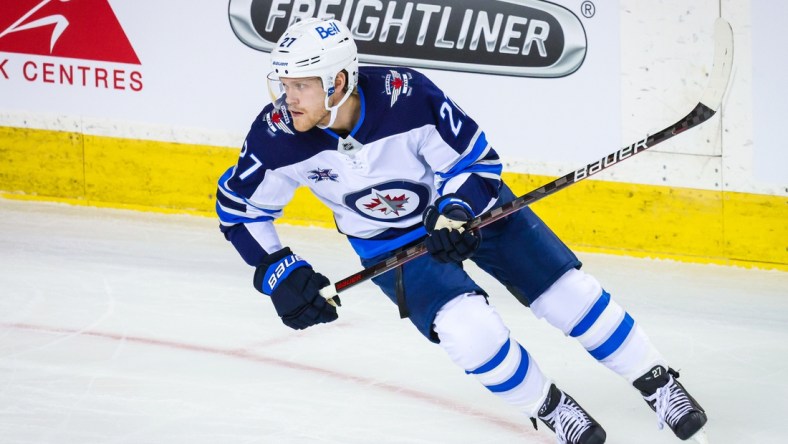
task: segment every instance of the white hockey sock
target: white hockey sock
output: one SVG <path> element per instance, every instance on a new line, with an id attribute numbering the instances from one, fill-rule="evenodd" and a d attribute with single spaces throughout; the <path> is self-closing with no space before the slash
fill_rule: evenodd
<path id="1" fill-rule="evenodd" d="M 488 305 L 482 295 L 466 294 L 457 297 L 442 307 L 436 316 L 434 328 L 440 339 L 440 345 L 454 362 L 473 375 L 492 392 L 531 417 L 535 417 L 546 397 L 551 383 L 543 374 L 536 363 L 520 344 L 510 338 L 508 329 L 492 306 Z"/>
<path id="2" fill-rule="evenodd" d="M 530 416 L 534 418 L 546 398 L 551 382 L 543 374 L 537 364 L 522 346 L 514 340 L 510 338 L 494 357 L 477 369 L 465 370 L 467 374 L 472 374 L 490 391 Z"/>
<path id="3" fill-rule="evenodd" d="M 641 328 L 627 312 L 610 298 L 608 293 L 603 292 L 595 304 L 569 334 L 577 339 L 596 360 L 631 382 L 657 364 L 666 365 L 661 355 L 651 343 Z M 599 307 L 606 300 L 608 301 L 606 307 Z"/>
<path id="4" fill-rule="evenodd" d="M 605 292 L 593 277 L 578 270 L 570 270 L 534 302 L 531 307 L 536 316 L 545 319 L 568 335 L 576 338 L 591 355 L 604 365 L 631 382 L 657 364 L 666 365 L 665 361 L 632 317 Z"/>

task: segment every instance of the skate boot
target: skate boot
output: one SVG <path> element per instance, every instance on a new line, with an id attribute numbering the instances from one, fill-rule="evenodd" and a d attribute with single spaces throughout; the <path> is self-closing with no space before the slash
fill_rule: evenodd
<path id="1" fill-rule="evenodd" d="M 606 434 L 603 428 L 581 407 L 577 404 L 575 400 L 552 384 L 549 390 L 547 398 L 537 414 L 539 419 L 555 432 L 559 444 L 601 444 L 605 442 Z M 533 423 L 536 428 L 536 420 L 532 418 Z"/>
<path id="2" fill-rule="evenodd" d="M 633 382 L 634 387 L 639 390 L 650 407 L 658 414 L 658 428 L 662 429 L 666 423 L 680 440 L 687 440 L 701 430 L 707 421 L 707 417 L 704 410 L 677 380 L 679 373 L 672 369 L 658 365 Z"/>

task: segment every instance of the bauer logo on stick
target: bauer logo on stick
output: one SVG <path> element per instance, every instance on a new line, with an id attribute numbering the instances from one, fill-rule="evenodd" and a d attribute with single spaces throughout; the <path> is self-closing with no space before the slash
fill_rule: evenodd
<path id="1" fill-rule="evenodd" d="M 584 167 L 575 171 L 574 176 L 574 182 L 579 181 L 604 169 L 639 152 L 648 148 L 647 144 L 648 136 L 641 140 L 623 148 L 616 152 L 611 154 Z"/>

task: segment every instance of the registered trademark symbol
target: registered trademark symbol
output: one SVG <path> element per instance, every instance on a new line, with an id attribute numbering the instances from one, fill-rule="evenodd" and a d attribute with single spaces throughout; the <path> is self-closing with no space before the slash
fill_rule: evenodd
<path id="1" fill-rule="evenodd" d="M 587 18 L 592 18 L 595 14 L 595 6 L 593 2 L 589 1 L 584 1 L 581 5 L 581 11 L 583 15 Z"/>

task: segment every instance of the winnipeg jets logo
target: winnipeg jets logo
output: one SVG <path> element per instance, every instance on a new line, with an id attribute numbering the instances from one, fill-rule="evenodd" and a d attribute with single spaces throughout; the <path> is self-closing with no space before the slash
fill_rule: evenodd
<path id="1" fill-rule="evenodd" d="M 338 174 L 333 173 L 331 169 L 324 169 L 319 168 L 309 171 L 309 174 L 308 178 L 316 183 L 326 180 L 337 182 L 339 177 Z"/>
<path id="2" fill-rule="evenodd" d="M 401 95 L 409 96 L 412 92 L 412 88 L 410 86 L 410 81 L 413 75 L 409 73 L 402 74 L 394 70 L 390 70 L 390 73 L 386 75 L 385 82 L 386 94 L 392 97 L 390 105 L 392 108 Z"/>
<path id="3" fill-rule="evenodd" d="M 421 183 L 404 180 L 396 180 L 377 184 L 344 196 L 343 200 L 347 208 L 354 211 L 359 215 L 367 219 L 390 223 L 402 221 L 410 221 L 420 216 L 430 201 L 430 191 L 429 187 Z"/>
<path id="4" fill-rule="evenodd" d="M 275 110 L 265 115 L 265 120 L 268 125 L 270 130 L 275 133 L 280 130 L 288 134 L 295 134 L 288 126 L 290 122 L 290 118 L 285 109 L 280 110 Z"/>
<path id="5" fill-rule="evenodd" d="M 386 215 L 392 214 L 399 216 L 401 211 L 405 210 L 405 205 L 410 199 L 403 194 L 397 197 L 391 197 L 388 193 L 384 196 L 378 191 L 373 189 L 372 192 L 375 196 L 370 203 L 363 204 L 366 209 L 370 211 L 379 211 Z"/>
<path id="6" fill-rule="evenodd" d="M 52 51 L 57 41 L 69 25 L 68 19 L 60 14 L 55 14 L 30 21 L 25 23 L 30 17 L 52 0 L 44 0 L 25 14 L 0 34 L 0 38 L 12 33 L 17 32 L 54 25 L 51 32 L 50 43 L 50 54 Z M 61 2 L 67 2 L 71 0 L 58 0 Z"/>

